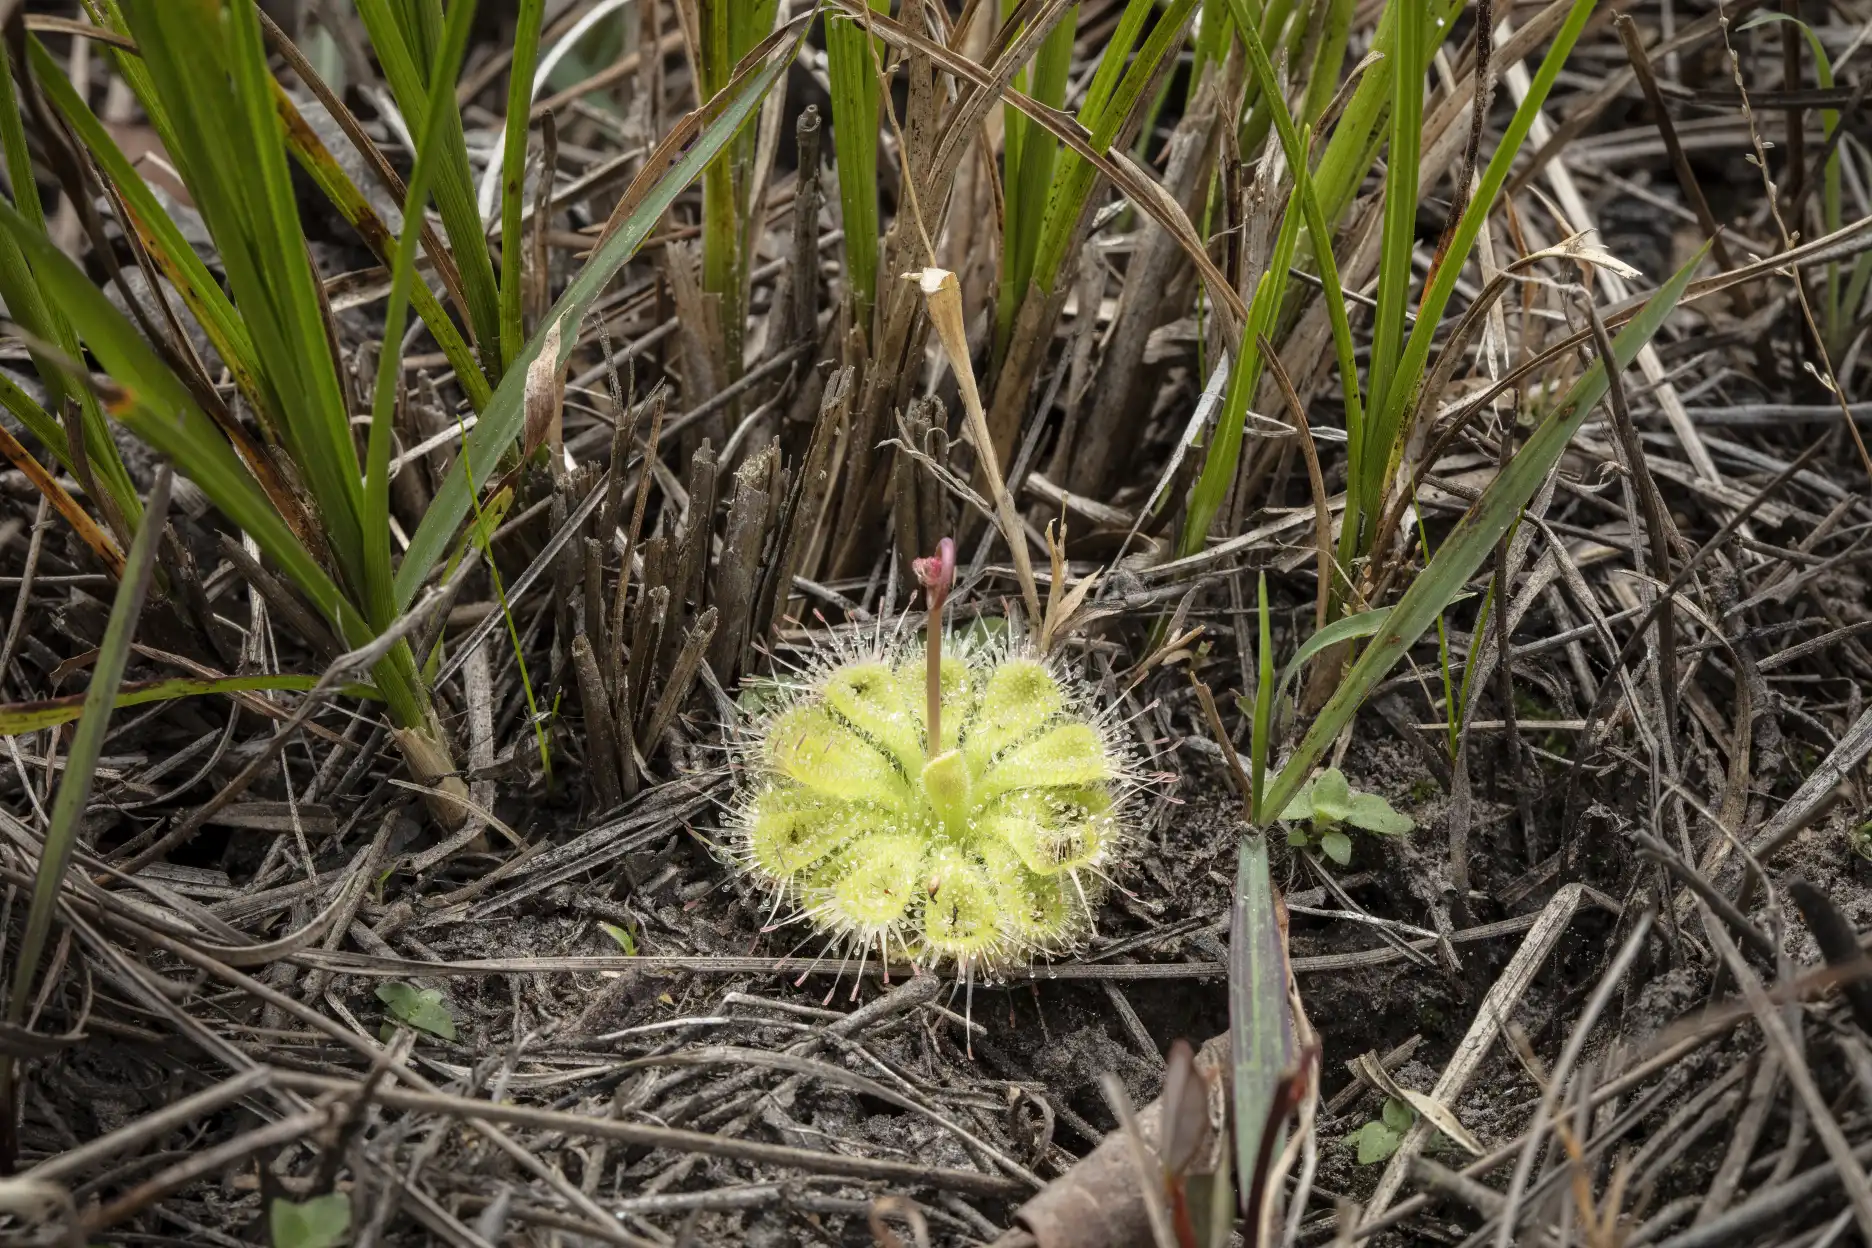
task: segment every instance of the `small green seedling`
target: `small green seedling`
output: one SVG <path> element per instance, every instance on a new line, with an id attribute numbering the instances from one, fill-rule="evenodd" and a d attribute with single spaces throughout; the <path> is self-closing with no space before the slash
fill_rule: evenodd
<path id="1" fill-rule="evenodd" d="M 1389 1160 L 1399 1147 L 1405 1135 L 1416 1121 L 1417 1114 L 1409 1105 L 1394 1097 L 1387 1097 L 1383 1104 L 1380 1118 L 1367 1123 L 1346 1138 L 1357 1148 L 1357 1159 L 1360 1165 L 1378 1164 Z"/>
<path id="2" fill-rule="evenodd" d="M 269 1206 L 270 1239 L 274 1248 L 333 1248 L 342 1243 L 349 1228 L 351 1213 L 350 1198 L 342 1193 L 329 1193 L 299 1203 L 276 1197 Z"/>
<path id="3" fill-rule="evenodd" d="M 1295 846 L 1316 845 L 1328 857 L 1342 866 L 1351 862 L 1352 842 L 1344 828 L 1351 827 L 1378 835 L 1402 835 L 1414 829 L 1414 821 L 1407 815 L 1397 811 L 1380 795 L 1353 791 L 1343 773 L 1336 768 L 1323 769 L 1297 792 L 1280 817 L 1289 826 L 1288 843 Z M 1307 822 L 1307 829 L 1292 825 Z"/>
<path id="4" fill-rule="evenodd" d="M 1855 852 L 1862 857 L 1872 861 L 1872 819 L 1860 824 L 1850 835 L 1850 842 Z"/>
<path id="5" fill-rule="evenodd" d="M 740 860 L 780 905 L 791 901 L 816 930 L 867 953 L 992 974 L 1020 958 L 1069 948 L 1089 928 L 1092 905 L 1119 832 L 1124 763 L 1070 676 L 1002 641 L 945 656 L 940 611 L 954 572 L 954 542 L 944 539 L 935 558 L 915 562 L 931 606 L 927 645 L 916 650 L 851 654 L 786 687 L 748 734 L 737 830 Z"/>
<path id="6" fill-rule="evenodd" d="M 412 1028 L 452 1041 L 458 1037 L 455 1025 L 441 990 L 420 989 L 405 983 L 393 981 L 379 986 L 375 994 L 384 1003 L 395 1020 Z M 386 1022 L 385 1033 L 393 1031 L 393 1024 Z"/>
<path id="7" fill-rule="evenodd" d="M 630 957 L 636 957 L 638 951 L 635 937 L 629 928 L 605 922 L 600 925 L 606 933 L 616 942 L 625 956 Z"/>

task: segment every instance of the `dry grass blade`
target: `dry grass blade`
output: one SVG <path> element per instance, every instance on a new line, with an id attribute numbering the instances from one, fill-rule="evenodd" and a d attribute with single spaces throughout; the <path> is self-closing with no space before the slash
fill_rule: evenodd
<path id="1" fill-rule="evenodd" d="M 1498 1220 L 1495 1242 L 1498 1248 L 1513 1244 L 1519 1206 L 1530 1175 L 1534 1154 L 1566 1084 L 1611 996 L 1643 947 L 1656 916 L 1648 910 L 1635 923 L 1579 1018 L 1559 1059 L 1548 1076 L 1542 1099 L 1526 1136 Z"/>
<path id="2" fill-rule="evenodd" d="M 967 427 L 981 470 L 988 481 L 1002 534 L 1009 548 L 1030 621 L 1044 619 L 1026 534 L 997 459 L 974 375 L 968 347 L 960 291 L 953 272 L 928 267 L 919 274 L 905 275 L 918 283 L 928 305 L 929 313 L 957 376 L 967 421 Z"/>
<path id="3" fill-rule="evenodd" d="M 0 428 L 0 455 L 4 455 L 46 499 L 54 510 L 69 524 L 76 535 L 98 559 L 112 579 L 121 582 L 125 572 L 125 557 L 114 540 L 99 527 L 55 477 L 7 430 Z"/>
<path id="4" fill-rule="evenodd" d="M 100 644 L 84 711 L 69 746 L 64 773 L 45 833 L 23 936 L 12 958 L 6 1022 L 14 1027 L 22 1024 L 52 925 L 66 870 L 77 847 L 120 681 L 128 662 L 135 631 L 154 572 L 157 549 L 167 518 L 172 475 L 166 467 L 159 475 L 146 510 L 146 520 L 132 544 L 113 603 L 104 639 Z M 0 1054 L 0 1146 L 10 1167 L 17 1157 L 15 1084 L 12 1058 Z"/>

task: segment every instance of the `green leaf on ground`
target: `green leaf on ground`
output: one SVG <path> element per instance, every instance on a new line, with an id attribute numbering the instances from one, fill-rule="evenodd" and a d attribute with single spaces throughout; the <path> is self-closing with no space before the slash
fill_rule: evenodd
<path id="1" fill-rule="evenodd" d="M 608 923 L 601 923 L 602 927 L 620 947 L 625 956 L 630 957 L 636 956 L 638 951 L 636 941 L 630 930 L 625 927 Z"/>
<path id="2" fill-rule="evenodd" d="M 351 1208 L 349 1197 L 339 1193 L 332 1193 L 298 1203 L 279 1198 L 272 1200 L 269 1210 L 269 1230 L 273 1248 L 334 1248 L 344 1240 L 350 1224 Z"/>
<path id="3" fill-rule="evenodd" d="M 420 989 L 405 983 L 393 981 L 379 986 L 375 993 L 397 1020 L 409 1026 L 452 1041 L 457 1038 L 455 1024 L 440 990 Z"/>

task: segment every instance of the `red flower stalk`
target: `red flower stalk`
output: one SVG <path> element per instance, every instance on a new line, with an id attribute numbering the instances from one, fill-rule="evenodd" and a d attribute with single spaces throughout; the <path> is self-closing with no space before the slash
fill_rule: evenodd
<path id="1" fill-rule="evenodd" d="M 926 593 L 929 613 L 926 629 L 926 716 L 928 732 L 926 756 L 932 757 L 941 752 L 941 660 L 942 612 L 957 569 L 954 539 L 946 537 L 939 540 L 934 556 L 912 560 L 912 569 Z"/>

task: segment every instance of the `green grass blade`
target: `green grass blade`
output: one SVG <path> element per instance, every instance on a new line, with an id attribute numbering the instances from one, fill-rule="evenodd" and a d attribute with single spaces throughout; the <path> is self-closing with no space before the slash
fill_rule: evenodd
<path id="1" fill-rule="evenodd" d="M 1284 298 L 1303 214 L 1295 198 L 1290 195 L 1266 270 L 1259 280 L 1229 382 L 1229 386 L 1200 477 L 1191 492 L 1188 513 L 1176 553 L 1180 559 L 1202 550 L 1210 528 L 1237 472 L 1247 412 L 1264 366 L 1258 342 L 1270 336 Z"/>
<path id="2" fill-rule="evenodd" d="M 462 278 L 476 348 L 490 382 L 501 378 L 500 295 L 476 201 L 459 109 L 452 88 L 444 98 L 444 153 L 436 176 L 435 201 Z M 440 21 L 431 13 L 431 4 L 401 4 L 394 13 L 388 0 L 358 0 L 357 7 L 395 101 L 413 135 L 426 132 L 428 45 L 439 39 Z"/>
<path id="3" fill-rule="evenodd" d="M 1356 0 L 1329 0 L 1316 57 L 1309 71 L 1301 118 L 1304 124 L 1317 127 L 1339 84 L 1346 53 Z"/>
<path id="4" fill-rule="evenodd" d="M 522 227 L 524 179 L 530 129 L 532 88 L 544 11 L 544 0 L 520 0 L 512 62 L 509 75 L 502 161 L 500 307 L 500 343 L 503 370 L 510 365 L 524 344 L 523 300 L 525 265 Z M 550 178 L 552 171 L 542 171 L 542 177 Z"/>
<path id="5" fill-rule="evenodd" d="M 142 105 L 147 119 L 156 131 L 165 151 L 174 158 L 179 148 L 170 118 L 140 53 L 113 45 L 107 45 L 115 69 Z M 117 34 L 131 37 L 132 33 L 122 11 L 121 0 L 82 0 L 87 13 L 94 23 Z"/>
<path id="6" fill-rule="evenodd" d="M 166 516 L 171 475 L 160 473 L 149 504 L 155 523 L 142 525 L 134 539 L 97 654 L 83 710 L 71 742 L 40 857 L 24 932 L 14 961 L 6 1021 L 16 1026 L 22 1022 L 55 913 L 64 872 L 79 841 L 83 818 L 120 683 L 128 661 L 135 630 L 154 571 L 156 551 Z M 10 1085 L 11 1070 L 4 1072 Z"/>
<path id="7" fill-rule="evenodd" d="M 1005 179 L 1005 227 L 996 304 L 995 358 L 1005 355 L 1019 309 L 1035 276 L 1035 264 L 1043 226 L 1047 224 L 1049 191 L 1053 184 L 1059 143 L 1009 106 L 1003 108 L 1009 143 Z M 1021 76 L 1030 80 L 1029 96 L 1056 110 L 1065 102 L 1079 6 L 1072 5 L 1041 43 L 1030 70 Z M 1115 66 L 1123 57 L 1110 58 Z"/>
<path id="8" fill-rule="evenodd" d="M 388 269 L 393 266 L 396 241 L 363 192 L 304 119 L 288 93 L 275 81 L 273 88 L 274 100 L 286 129 L 286 145 L 297 163 Z M 447 359 L 472 408 L 478 412 L 491 396 L 491 388 L 470 346 L 437 297 L 424 282 L 417 281 L 410 290 L 411 303 Z"/>
<path id="9" fill-rule="evenodd" d="M 1203 76 L 1210 66 L 1220 65 L 1226 53 L 1229 27 L 1229 21 L 1225 12 L 1226 0 L 1202 0 L 1197 36 L 1193 50 L 1192 71 L 1189 77 L 1186 103 L 1193 102 Z"/>
<path id="10" fill-rule="evenodd" d="M 750 119 L 705 171 L 703 184 L 702 271 L 704 292 L 715 296 L 724 355 L 721 381 L 732 381 L 740 376 L 746 327 L 749 274 L 748 254 L 753 242 L 756 212 L 751 200 L 756 133 Z M 727 85 L 739 61 L 771 31 L 778 0 L 699 0 L 704 46 L 701 50 L 703 95 L 711 99 Z"/>
<path id="11" fill-rule="evenodd" d="M 239 313 L 166 210 L 36 36 L 28 41 L 29 55 L 35 77 L 57 111 L 74 132 L 121 197 L 133 220 L 124 224 L 137 231 L 157 268 L 175 287 L 185 306 L 200 324 L 243 395 L 256 406 L 269 401 L 258 380 L 260 372 L 252 342 Z"/>
<path id="12" fill-rule="evenodd" d="M 120 686 L 112 707 L 118 709 L 197 696 L 220 695 L 257 691 L 308 691 L 316 685 L 317 678 L 309 675 L 263 674 L 212 679 L 181 678 Z M 12 736 L 57 726 L 80 717 L 90 699 L 89 693 L 0 706 L 0 736 Z M 347 691 L 353 696 L 364 696 L 365 690 L 354 687 Z"/>
<path id="13" fill-rule="evenodd" d="M 1113 82 L 1102 81 L 1108 67 L 1121 64 L 1137 31 L 1129 29 L 1135 5 L 1123 14 L 1112 43 L 1106 50 L 1079 116 L 1095 151 L 1106 152 L 1137 109 L 1146 104 L 1144 93 L 1156 79 L 1167 58 L 1174 58 L 1185 37 L 1187 24 L 1195 11 L 1195 0 L 1170 0 L 1136 55 Z M 1099 172 L 1077 152 L 1068 149 L 1060 157 L 1045 211 L 1045 224 L 1034 261 L 1032 281 L 1043 290 L 1054 289 L 1068 260 L 1084 208 Z"/>
<path id="14" fill-rule="evenodd" d="M 468 473 L 484 482 L 490 479 L 490 469 L 523 429 L 525 376 L 549 334 L 558 325 L 559 364 L 562 368 L 578 340 L 578 330 L 591 303 L 642 242 L 677 195 L 690 184 L 756 110 L 769 89 L 783 77 L 798 47 L 798 39 L 789 39 L 782 54 L 774 56 L 709 107 L 712 117 L 689 142 L 680 126 L 645 165 L 646 190 L 634 199 L 635 187 L 625 195 L 636 207 L 606 236 L 508 370 L 414 534 L 396 576 L 397 609 L 405 609 L 438 561 L 444 557 L 472 506 Z"/>
<path id="15" fill-rule="evenodd" d="M 1371 407 L 1372 418 L 1363 467 L 1362 495 L 1376 506 L 1381 494 L 1392 450 L 1418 391 L 1438 325 L 1483 224 L 1510 172 L 1516 155 L 1593 10 L 1596 0 L 1576 0 L 1507 128 L 1454 231 L 1441 262 L 1425 290 L 1416 321 L 1394 371 L 1397 384 L 1389 388 L 1381 401 L 1374 383 Z"/>
<path id="16" fill-rule="evenodd" d="M 363 581 L 360 469 L 317 287 L 300 224 L 256 12 L 250 5 L 171 4 L 164 0 L 126 0 L 125 12 L 180 145 L 175 154 L 220 255 L 235 302 L 248 328 L 278 422 L 267 434 L 285 448 L 317 507 L 322 532 L 345 583 L 355 587 Z"/>
<path id="17" fill-rule="evenodd" d="M 1269 85 L 1263 94 L 1295 182 L 1295 193 L 1299 197 L 1310 247 L 1321 282 L 1341 377 L 1348 438 L 1348 460 L 1355 474 L 1361 459 L 1365 420 L 1358 379 L 1355 350 L 1346 303 L 1332 247 L 1333 232 L 1321 208 L 1309 166 L 1309 142 L 1298 132 L 1282 95 L 1271 87 L 1277 80 L 1263 40 L 1245 9 L 1245 0 L 1231 0 L 1237 28 L 1242 34 L 1256 76 Z M 1357 533 L 1354 499 L 1348 492 L 1348 513 L 1341 532 Z"/>
<path id="18" fill-rule="evenodd" d="M 1389 7 L 1398 9 L 1392 81 L 1393 91 L 1385 182 L 1379 277 L 1370 362 L 1370 389 L 1374 408 L 1383 411 L 1395 379 L 1394 370 L 1404 339 L 1404 329 L 1413 287 L 1412 259 L 1417 215 L 1427 14 L 1419 0 L 1400 0 Z"/>
<path id="19" fill-rule="evenodd" d="M 173 462 L 186 466 L 189 476 L 230 520 L 254 538 L 266 554 L 340 630 L 351 645 L 368 640 L 361 616 L 347 604 L 341 592 L 280 516 L 209 417 L 200 410 L 186 389 L 83 270 L 61 253 L 15 209 L 0 202 L 0 229 L 29 254 L 48 294 L 67 311 L 88 347 L 122 390 L 112 404 L 112 415 Z"/>
<path id="20" fill-rule="evenodd" d="M 1359 192 L 1385 138 L 1384 123 L 1389 114 L 1399 3 L 1390 3 L 1382 13 L 1370 49 L 1379 58 L 1365 66 L 1338 119 L 1315 172 L 1319 203 L 1328 222 L 1339 225 Z M 1467 0 L 1414 0 L 1429 5 L 1428 30 L 1448 33 Z M 1324 88 L 1326 105 L 1339 85 L 1335 78 Z M 1434 48 L 1425 48 L 1425 67 Z"/>
<path id="21" fill-rule="evenodd" d="M 1272 80 L 1257 75 L 1248 79 L 1241 94 L 1238 112 L 1237 141 L 1239 149 L 1244 153 L 1259 152 L 1266 144 L 1271 122 L 1271 114 L 1266 101 L 1273 91 Z M 1295 0 L 1260 0 L 1259 36 L 1265 46 L 1280 46 L 1282 34 L 1292 15 Z M 1231 17 L 1237 30 L 1243 29 L 1240 3 L 1231 3 Z"/>
<path id="22" fill-rule="evenodd" d="M 11 414 L 39 441 L 54 452 L 61 464 L 66 460 L 64 432 L 55 419 L 6 375 L 0 372 L 0 404 Z M 8 233 L 0 241 L 0 252 L 11 251 L 18 254 L 18 249 Z M 66 380 L 61 374 L 60 380 L 63 384 Z"/>
<path id="23" fill-rule="evenodd" d="M 852 303 L 854 324 L 869 335 L 872 310 L 876 300 L 879 239 L 877 172 L 880 94 L 869 39 L 862 27 L 850 17 L 827 13 L 825 30 L 837 179 L 844 230 L 845 276 Z M 868 0 L 874 10 L 888 12 L 889 0 Z"/>
<path id="24" fill-rule="evenodd" d="M 1413 580 L 1377 637 L 1355 663 L 1273 782 L 1264 811 L 1281 811 L 1370 692 L 1435 620 L 1488 558 L 1565 451 L 1582 423 L 1609 389 L 1605 360 L 1594 360 L 1452 530 L 1422 573 Z M 1653 296 L 1613 342 L 1618 367 L 1626 367 L 1668 318 L 1704 257 L 1708 245 Z"/>
<path id="25" fill-rule="evenodd" d="M 1275 698 L 1281 697 L 1307 661 L 1339 643 L 1368 637 L 1380 630 L 1392 609 L 1385 606 L 1341 618 L 1315 631 L 1282 668 L 1275 689 Z"/>
<path id="26" fill-rule="evenodd" d="M 1127 60 L 1155 5 L 1155 0 L 1129 0 L 1118 24 L 1099 51 L 1097 64 L 1079 111 L 1079 120 L 1088 130 L 1096 133 L 1098 125 L 1108 114 L 1114 94 L 1127 70 Z M 1164 20 L 1175 20 L 1167 9 Z M 1121 115 L 1129 110 L 1121 106 L 1116 111 Z"/>
<path id="27" fill-rule="evenodd" d="M 1271 750 L 1272 712 L 1275 690 L 1271 621 L 1265 571 L 1258 578 L 1257 599 L 1258 633 L 1257 644 L 1257 679 L 1252 727 L 1251 756 L 1251 815 L 1259 823 L 1265 785 L 1265 778 Z"/>
<path id="28" fill-rule="evenodd" d="M 64 377 L 57 364 L 34 357 L 35 369 L 46 386 L 53 412 L 67 402 L 75 404 L 91 476 L 108 498 L 93 500 L 102 510 L 114 510 L 131 532 L 138 526 L 143 507 L 108 427 L 108 423 L 91 390 Z M 78 357 L 78 340 L 68 318 L 55 302 L 44 299 L 31 264 L 17 246 L 0 247 L 0 294 L 12 319 L 34 336 L 73 358 Z M 7 172 L 21 213 L 43 236 L 45 223 L 12 75 L 10 49 L 0 45 L 0 145 L 4 150 Z M 48 446 L 69 470 L 75 470 L 62 428 Z"/>
<path id="29" fill-rule="evenodd" d="M 418 152 L 408 183 L 408 195 L 403 208 L 403 225 L 392 268 L 392 286 L 374 390 L 363 494 L 363 526 L 366 534 L 388 534 L 390 522 L 390 461 L 394 435 L 395 407 L 400 388 L 403 336 L 429 188 L 447 144 L 446 115 L 439 96 L 451 94 L 472 24 L 476 0 L 454 0 L 428 79 L 434 86 L 425 109 L 427 123 L 418 140 Z M 364 550 L 364 603 L 373 628 L 387 629 L 398 613 L 388 540 L 366 543 Z M 522 235 L 517 226 L 510 238 L 517 242 Z"/>
<path id="30" fill-rule="evenodd" d="M 1234 1134 L 1241 1200 L 1248 1203 L 1264 1165 L 1265 1137 L 1281 1087 L 1295 1060 L 1295 1038 L 1288 993 L 1288 970 L 1278 902 L 1272 885 L 1266 836 L 1253 834 L 1243 837 L 1238 854 L 1238 870 L 1231 917 L 1229 989 Z M 1249 1219 L 1258 1221 L 1258 1211 L 1250 1209 Z"/>

